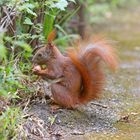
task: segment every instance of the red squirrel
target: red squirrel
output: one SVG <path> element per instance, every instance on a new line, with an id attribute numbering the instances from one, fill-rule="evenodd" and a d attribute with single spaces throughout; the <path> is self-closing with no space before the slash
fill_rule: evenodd
<path id="1" fill-rule="evenodd" d="M 62 80 L 58 82 L 51 85 L 52 96 L 55 102 L 56 103 L 64 107 L 68 108 L 72 108 L 77 106 L 78 105 L 85 104 L 99 97 L 100 94 L 103 88 L 104 82 L 105 77 L 103 72 L 104 72 L 103 68 L 101 67 L 102 63 L 100 62 L 104 61 L 110 68 L 115 69 L 116 69 L 117 65 L 117 61 L 116 54 L 113 48 L 112 49 L 106 40 L 94 41 L 94 40 L 89 43 L 85 43 L 81 46 L 74 48 L 69 48 L 66 52 L 66 56 L 63 55 L 56 46 L 51 43 L 49 43 L 45 46 L 39 49 L 33 57 L 33 64 L 37 65 L 38 66 L 34 66 L 33 71 L 36 75 L 40 75 L 44 78 L 53 79 L 51 80 L 61 78 Z M 47 69 L 41 69 L 40 65 L 47 65 Z"/>

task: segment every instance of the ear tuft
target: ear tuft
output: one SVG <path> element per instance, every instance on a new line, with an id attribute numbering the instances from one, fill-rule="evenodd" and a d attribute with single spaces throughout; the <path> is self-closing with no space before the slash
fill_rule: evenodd
<path id="1" fill-rule="evenodd" d="M 49 33 L 48 38 L 47 39 L 49 43 L 53 41 L 55 39 L 56 35 L 56 29 L 53 29 L 53 31 Z"/>

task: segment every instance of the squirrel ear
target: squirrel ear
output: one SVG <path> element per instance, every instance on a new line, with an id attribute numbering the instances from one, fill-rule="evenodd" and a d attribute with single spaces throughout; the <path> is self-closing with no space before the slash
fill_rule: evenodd
<path id="1" fill-rule="evenodd" d="M 56 29 L 52 29 L 54 30 L 50 32 L 47 39 L 48 43 L 47 42 L 46 48 L 51 48 L 55 45 L 53 45 L 52 42 L 55 38 L 56 36 Z"/>
<path id="2" fill-rule="evenodd" d="M 54 30 L 50 32 L 47 39 L 49 43 L 50 42 L 51 42 L 55 39 L 57 31 L 56 33 L 56 29 L 52 29 Z"/>

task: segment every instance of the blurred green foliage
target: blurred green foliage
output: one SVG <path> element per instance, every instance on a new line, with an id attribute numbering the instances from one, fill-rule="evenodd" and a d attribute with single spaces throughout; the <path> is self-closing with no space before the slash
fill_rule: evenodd
<path id="1" fill-rule="evenodd" d="M 86 18 L 86 22 L 87 21 L 91 24 L 93 24 L 103 22 L 107 19 L 105 18 L 110 18 L 112 15 L 112 11 L 117 9 L 118 8 L 125 8 L 129 7 L 133 5 L 133 6 L 137 4 L 138 4 L 138 0 L 88 0 L 85 4 L 85 1 L 84 0 L 80 0 L 85 6 L 85 14 L 86 12 L 85 18 L 88 12 L 89 16 L 90 14 L 90 18 Z"/>
<path id="2" fill-rule="evenodd" d="M 2 115 L 0 117 L 0 139 L 2 140 L 6 140 L 14 138 L 17 134 L 16 133 L 18 132 L 16 132 L 18 128 L 18 125 L 22 122 L 21 120 L 22 116 L 19 108 L 12 108 L 14 107 L 10 108 L 8 107 L 6 111 L 2 113 Z"/>

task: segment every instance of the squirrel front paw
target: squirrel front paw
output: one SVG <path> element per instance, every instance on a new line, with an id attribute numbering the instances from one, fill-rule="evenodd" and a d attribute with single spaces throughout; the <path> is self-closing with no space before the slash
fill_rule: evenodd
<path id="1" fill-rule="evenodd" d="M 40 74 L 41 70 L 41 68 L 38 64 L 37 66 L 34 66 L 32 70 L 34 74 Z"/>

